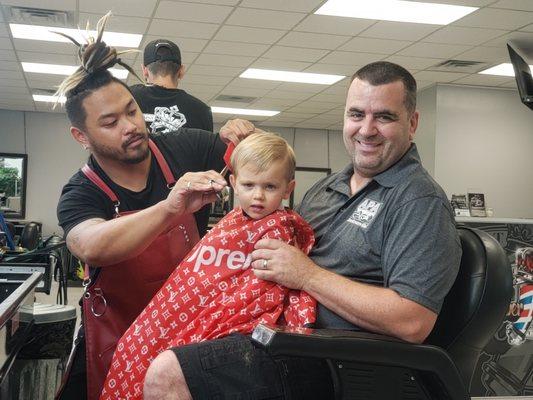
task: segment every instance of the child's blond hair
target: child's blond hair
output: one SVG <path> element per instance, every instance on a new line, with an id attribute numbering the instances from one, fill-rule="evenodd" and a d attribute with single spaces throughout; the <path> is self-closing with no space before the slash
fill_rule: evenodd
<path id="1" fill-rule="evenodd" d="M 251 163 L 255 165 L 259 171 L 264 171 L 271 167 L 276 162 L 284 162 L 286 166 L 286 176 L 288 181 L 294 179 L 295 164 L 296 164 L 294 151 L 288 143 L 281 137 L 273 133 L 267 132 L 250 135 L 238 144 L 232 154 L 230 163 L 234 174 L 238 175 L 238 169 L 246 164 Z"/>

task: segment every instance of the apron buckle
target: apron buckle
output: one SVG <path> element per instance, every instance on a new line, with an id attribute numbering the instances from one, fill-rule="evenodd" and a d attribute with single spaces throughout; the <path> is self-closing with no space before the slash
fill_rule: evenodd
<path id="1" fill-rule="evenodd" d="M 101 289 L 102 288 L 95 288 L 94 292 L 94 296 L 91 303 L 91 311 L 95 317 L 98 317 L 103 316 L 107 308 L 107 302 L 105 298 Z M 101 312 L 95 309 L 95 303 L 99 298 L 102 304 L 103 304 L 103 308 Z"/>

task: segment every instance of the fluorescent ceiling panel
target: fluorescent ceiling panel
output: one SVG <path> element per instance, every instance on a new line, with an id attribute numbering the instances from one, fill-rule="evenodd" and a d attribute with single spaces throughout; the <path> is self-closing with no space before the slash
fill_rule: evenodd
<path id="1" fill-rule="evenodd" d="M 37 63 L 21 62 L 24 71 L 27 72 L 60 75 L 70 75 L 75 72 L 78 67 L 77 66 Z M 126 79 L 128 75 L 128 71 L 124 69 L 110 68 L 109 70 L 116 78 L 121 79 Z"/>
<path id="2" fill-rule="evenodd" d="M 515 76 L 513 67 L 511 63 L 503 63 L 487 69 L 479 72 L 479 74 L 495 75 L 502 76 L 514 77 Z M 529 65 L 530 69 L 532 74 L 533 74 L 533 65 Z"/>
<path id="3" fill-rule="evenodd" d="M 329 0 L 315 12 L 315 14 L 345 17 L 403 22 L 445 25 L 449 24 L 469 14 L 478 9 L 477 7 L 472 7 L 443 4 L 417 2 L 398 0 Z"/>
<path id="4" fill-rule="evenodd" d="M 97 37 L 97 31 L 83 31 L 78 29 L 74 29 L 53 27 L 18 24 L 10 24 L 11 31 L 14 38 L 46 41 L 59 42 L 66 42 L 71 43 L 68 39 L 53 32 L 60 32 L 68 35 L 75 39 L 80 43 L 86 43 L 86 36 Z M 142 35 L 138 34 L 111 32 L 104 32 L 103 39 L 107 45 L 111 46 L 120 47 L 137 48 L 142 40 Z"/>
<path id="5" fill-rule="evenodd" d="M 214 113 L 233 114 L 245 115 L 262 116 L 273 116 L 279 114 L 279 111 L 264 110 L 250 109 L 230 108 L 224 107 L 220 107 L 212 106 L 210 110 Z"/>
<path id="6" fill-rule="evenodd" d="M 55 103 L 57 99 L 57 97 L 52 95 L 40 95 L 34 94 L 33 96 L 33 100 L 39 102 L 50 102 Z M 62 96 L 58 98 L 60 103 L 64 103 L 66 99 L 64 98 L 66 97 Z"/>
<path id="7" fill-rule="evenodd" d="M 288 82 L 307 83 L 314 84 L 331 85 L 346 77 L 341 75 L 335 75 L 312 73 L 298 72 L 274 70 L 249 68 L 240 75 L 241 78 L 268 80 Z"/>

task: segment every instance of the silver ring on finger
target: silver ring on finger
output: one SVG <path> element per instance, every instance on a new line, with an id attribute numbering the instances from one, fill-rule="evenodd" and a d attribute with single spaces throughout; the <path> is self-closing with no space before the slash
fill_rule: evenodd
<path id="1" fill-rule="evenodd" d="M 262 265 L 262 269 L 266 270 L 268 267 L 268 260 L 264 259 L 263 258 Z"/>
<path id="2" fill-rule="evenodd" d="M 187 182 L 186 190 L 189 191 L 191 190 L 191 183 L 192 182 L 188 181 Z"/>

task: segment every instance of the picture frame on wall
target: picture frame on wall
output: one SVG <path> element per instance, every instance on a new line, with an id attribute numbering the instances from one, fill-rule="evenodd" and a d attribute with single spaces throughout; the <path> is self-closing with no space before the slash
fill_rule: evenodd
<path id="1" fill-rule="evenodd" d="M 292 209 L 301 203 L 306 192 L 316 183 L 321 179 L 331 174 L 331 169 L 328 168 L 295 167 L 295 179 L 296 183 L 295 188 L 288 201 L 284 201 L 284 205 Z"/>
<path id="2" fill-rule="evenodd" d="M 484 193 L 478 192 L 468 192 L 467 196 L 468 198 L 468 203 L 471 217 L 485 217 L 487 216 L 486 212 L 486 208 L 485 197 Z"/>

